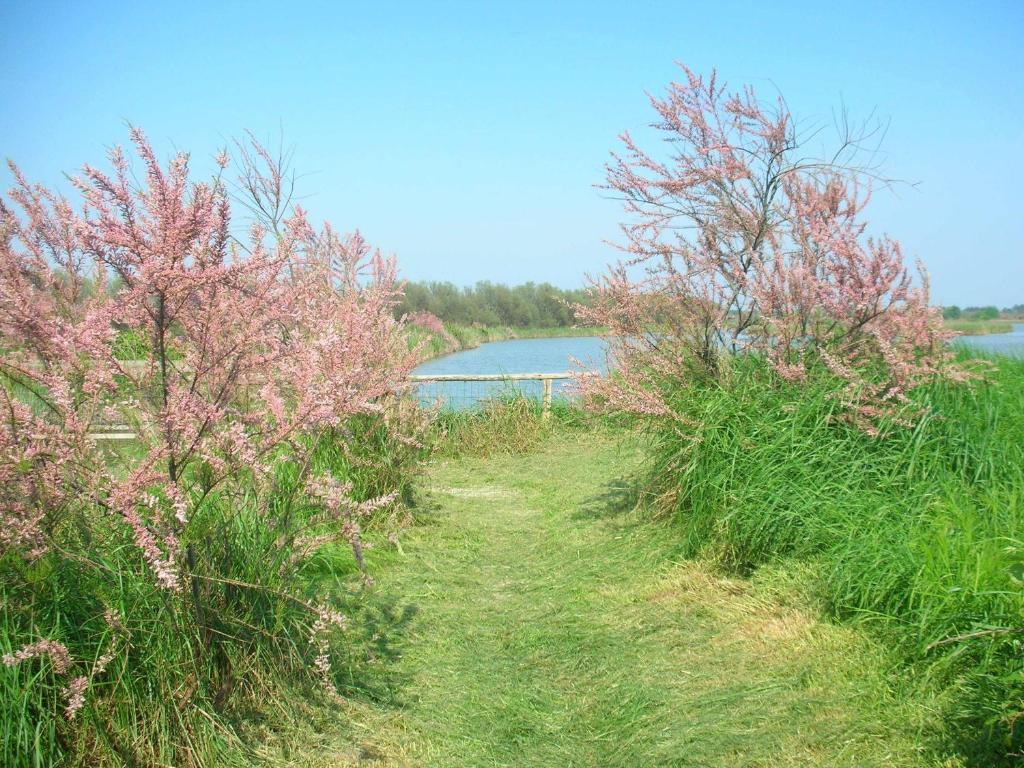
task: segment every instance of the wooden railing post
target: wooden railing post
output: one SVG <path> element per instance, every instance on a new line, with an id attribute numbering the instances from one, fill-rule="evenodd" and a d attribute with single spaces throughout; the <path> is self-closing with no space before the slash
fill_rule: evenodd
<path id="1" fill-rule="evenodd" d="M 546 377 L 543 381 L 542 414 L 542 418 L 547 419 L 550 417 L 552 398 L 552 389 L 553 391 L 552 379 Z"/>

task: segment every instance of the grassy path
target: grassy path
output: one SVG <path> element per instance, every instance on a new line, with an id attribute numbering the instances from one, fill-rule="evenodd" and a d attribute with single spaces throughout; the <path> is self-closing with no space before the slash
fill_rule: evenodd
<path id="1" fill-rule="evenodd" d="M 768 582 L 725 579 L 674 556 L 670 526 L 643 523 L 624 511 L 621 478 L 638 458 L 607 435 L 575 435 L 551 440 L 529 455 L 448 461 L 433 466 L 428 479 L 436 510 L 404 540 L 402 554 L 378 552 L 376 566 L 382 590 L 417 608 L 395 665 L 404 681 L 394 702 L 350 704 L 347 747 L 327 738 L 292 761 L 302 765 L 469 766 L 657 766 L 922 765 L 907 708 L 886 692 L 879 669 L 879 652 L 851 629 L 820 623 Z"/>

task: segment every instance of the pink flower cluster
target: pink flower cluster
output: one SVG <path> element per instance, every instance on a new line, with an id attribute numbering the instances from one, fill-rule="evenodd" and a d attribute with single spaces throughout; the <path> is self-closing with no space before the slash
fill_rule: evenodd
<path id="1" fill-rule="evenodd" d="M 606 188 L 626 202 L 625 259 L 592 285 L 593 306 L 576 308 L 580 320 L 608 327 L 615 376 L 603 379 L 591 377 L 580 383 L 602 402 L 647 415 L 664 416 L 673 411 L 661 396 L 665 388 L 720 377 L 733 353 L 756 354 L 768 360 L 783 381 L 804 382 L 811 366 L 822 365 L 845 384 L 841 396 L 852 420 L 871 432 L 880 418 L 907 419 L 909 391 L 935 375 L 963 376 L 951 361 L 941 317 L 929 305 L 927 280 L 922 268 L 916 281 L 908 270 L 897 241 L 867 238 L 862 214 L 870 196 L 862 181 L 878 175 L 857 162 L 862 136 L 844 135 L 835 154 L 826 161 L 809 160 L 802 137 L 782 98 L 764 104 L 749 87 L 732 94 L 713 74 L 707 79 L 684 67 L 684 81 L 671 84 L 664 98 L 651 97 L 659 130 L 671 150 L 656 158 L 624 133 L 625 152 L 609 164 Z"/>
<path id="2" fill-rule="evenodd" d="M 325 691 L 334 696 L 338 695 L 332 676 L 332 668 L 329 650 L 330 646 L 329 633 L 335 629 L 344 630 L 347 626 L 348 621 L 345 616 L 335 610 L 325 606 L 316 606 L 317 617 L 312 626 L 309 641 L 316 651 L 316 655 L 313 665 Z"/>
<path id="3" fill-rule="evenodd" d="M 211 489 L 200 490 L 188 469 L 201 465 L 211 469 L 216 484 L 243 470 L 269 471 L 273 453 L 300 433 L 337 426 L 352 414 L 377 411 L 379 400 L 397 391 L 415 360 L 392 313 L 398 292 L 394 262 L 373 251 L 358 234 L 341 237 L 329 225 L 316 232 L 301 209 L 293 208 L 287 218 L 255 223 L 244 246 L 231 234 L 231 201 L 223 180 L 190 183 L 188 155 L 178 154 L 164 168 L 141 131 L 132 129 L 132 140 L 144 169 L 139 185 L 122 150 L 111 151 L 112 174 L 87 166 L 74 182 L 85 203 L 81 214 L 59 195 L 26 181 L 13 165 L 16 186 L 0 207 L 0 333 L 5 418 L 0 426 L 0 484 L 6 502 L 0 545 L 34 557 L 44 550 L 54 521 L 68 503 L 94 503 L 121 517 L 160 584 L 172 590 L 180 586 L 179 534 Z M 127 472 L 106 462 L 91 435 L 113 412 L 137 433 L 144 450 Z M 149 341 L 150 352 L 143 360 L 125 361 L 114 356 L 116 333 L 132 332 Z M 283 182 L 279 168 L 261 171 L 245 166 L 242 178 L 260 179 L 253 194 L 268 196 Z M 241 156 L 249 164 L 271 156 L 257 147 Z"/>
<path id="4" fill-rule="evenodd" d="M 70 720 L 85 703 L 85 694 L 92 679 L 103 673 L 114 657 L 123 628 L 116 613 L 108 609 L 105 615 L 105 620 L 114 633 L 114 639 L 108 650 L 93 663 L 88 675 L 76 675 L 61 689 L 66 703 L 64 714 Z M 15 666 L 35 658 L 47 658 L 55 674 L 63 676 L 70 673 L 74 664 L 71 654 L 64 643 L 48 639 L 44 639 L 26 645 L 13 653 L 4 655 L 2 659 L 5 666 Z"/>
<path id="5" fill-rule="evenodd" d="M 12 654 L 4 654 L 3 663 L 7 666 L 14 666 L 33 658 L 44 657 L 49 659 L 54 673 L 61 675 L 67 673 L 72 664 L 71 656 L 64 643 L 45 639 L 27 645 Z M 61 690 L 66 701 L 65 716 L 71 719 L 84 704 L 88 679 L 84 676 L 76 676 Z"/>
<path id="6" fill-rule="evenodd" d="M 439 336 L 447 337 L 448 334 L 440 318 L 428 311 L 418 311 L 407 315 L 406 322 L 410 325 L 421 328 Z"/>
<path id="7" fill-rule="evenodd" d="M 45 657 L 49 659 L 54 671 L 59 674 L 64 674 L 71 665 L 71 657 L 67 648 L 63 643 L 45 639 L 27 645 L 12 654 L 5 654 L 2 659 L 5 666 L 14 666 L 30 659 L 40 657 Z"/>

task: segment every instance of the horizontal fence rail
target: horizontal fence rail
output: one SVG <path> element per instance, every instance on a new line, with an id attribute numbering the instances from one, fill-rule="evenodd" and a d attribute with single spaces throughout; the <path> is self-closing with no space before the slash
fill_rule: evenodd
<path id="1" fill-rule="evenodd" d="M 432 375 L 428 374 L 416 375 L 411 375 L 407 377 L 409 381 L 418 382 L 451 381 L 527 381 L 534 380 L 543 381 L 568 380 L 572 378 L 572 373 L 532 373 L 510 374 L 440 374 Z"/>
<path id="2" fill-rule="evenodd" d="M 489 382 L 494 383 L 539 381 L 542 386 L 542 417 L 546 419 L 550 417 L 554 389 L 553 382 L 571 380 L 574 376 L 568 372 L 556 373 L 479 374 L 418 374 L 407 376 L 408 381 L 414 384 L 422 384 L 456 382 Z M 130 425 L 122 424 L 98 424 L 90 434 L 93 439 L 103 441 L 117 441 L 132 440 L 137 437 Z M 137 367 L 133 361 L 128 367 Z M 477 400 L 482 401 L 484 397 Z"/>
<path id="3" fill-rule="evenodd" d="M 509 383 L 538 381 L 542 386 L 542 415 L 545 419 L 550 417 L 554 386 L 552 382 L 572 380 L 573 376 L 569 371 L 559 373 L 519 373 L 497 374 L 421 374 L 409 375 L 408 380 L 413 383 L 426 384 L 438 383 L 439 384 L 460 382 L 471 383 L 475 382 L 486 383 Z M 484 401 L 484 397 L 473 398 L 474 403 Z"/>
<path id="4" fill-rule="evenodd" d="M 121 424 L 105 425 L 96 425 L 95 429 L 88 433 L 93 439 L 103 441 L 111 441 L 134 440 L 137 436 L 130 425 L 119 425 Z"/>

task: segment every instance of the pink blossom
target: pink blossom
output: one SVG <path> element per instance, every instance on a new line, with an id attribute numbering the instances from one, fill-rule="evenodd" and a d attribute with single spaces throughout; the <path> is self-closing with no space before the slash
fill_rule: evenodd
<path id="1" fill-rule="evenodd" d="M 581 377 L 580 386 L 605 405 L 650 416 L 677 418 L 661 394 L 668 389 L 720 378 L 728 367 L 729 354 L 754 354 L 765 358 L 782 379 L 799 384 L 819 362 L 845 384 L 841 399 L 851 418 L 863 427 L 887 418 L 898 424 L 909 416 L 907 393 L 934 376 L 961 377 L 964 373 L 953 364 L 941 318 L 929 305 L 927 274 L 919 264 L 917 278 L 908 270 L 898 241 L 867 237 L 863 211 L 871 195 L 855 158 L 856 139 L 850 136 L 832 161 L 807 159 L 796 124 L 780 97 L 774 104 L 762 102 L 749 86 L 731 94 L 713 72 L 707 79 L 684 67 L 684 82 L 670 84 L 665 98 L 651 97 L 659 129 L 673 150 L 661 158 L 647 152 L 628 134 L 622 134 L 623 149 L 608 166 L 606 188 L 623 200 L 628 223 L 623 226 L 625 258 L 591 286 L 593 304 L 575 308 L 580 321 L 609 328 L 610 356 L 615 375 L 607 379 Z"/>
<path id="2" fill-rule="evenodd" d="M 49 659 L 54 671 L 59 674 L 65 673 L 71 665 L 71 657 L 66 646 L 62 642 L 44 639 L 24 646 L 12 654 L 4 654 L 3 663 L 7 666 L 15 666 L 27 660 L 38 657 L 45 657 Z"/>
<path id="3" fill-rule="evenodd" d="M 85 691 L 88 685 L 88 679 L 84 676 L 77 676 L 70 681 L 66 687 L 61 690 L 66 700 L 65 716 L 69 719 L 73 719 L 77 711 L 85 704 Z"/>
<path id="4" fill-rule="evenodd" d="M 449 335 L 442 322 L 436 315 L 426 311 L 421 311 L 412 313 L 406 318 L 406 322 L 410 325 L 418 327 L 448 339 Z"/>

